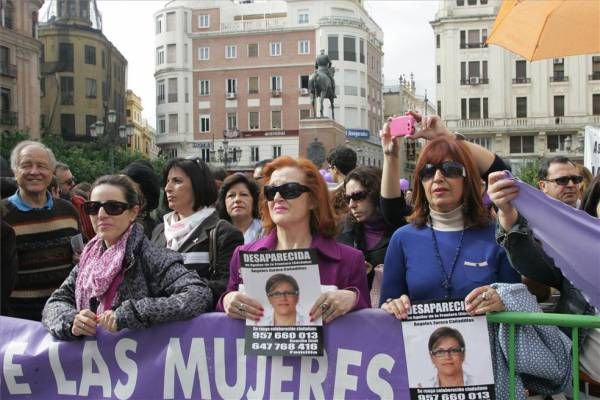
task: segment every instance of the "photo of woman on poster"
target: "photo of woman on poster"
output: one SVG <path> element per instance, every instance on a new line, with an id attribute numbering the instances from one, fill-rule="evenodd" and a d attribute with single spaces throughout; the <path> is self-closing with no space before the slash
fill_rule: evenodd
<path id="1" fill-rule="evenodd" d="M 260 325 L 275 326 L 294 326 L 311 325 L 306 315 L 299 311 L 297 307 L 300 299 L 300 292 L 298 282 L 293 276 L 285 274 L 279 273 L 273 275 L 266 281 L 265 288 L 267 298 L 273 310 L 272 314 L 264 317 L 260 322 Z"/>
<path id="2" fill-rule="evenodd" d="M 463 365 L 465 358 L 465 341 L 461 333 L 456 329 L 446 326 L 435 329 L 428 340 L 428 347 L 431 361 L 436 370 L 436 375 L 432 377 L 427 381 L 419 385 L 419 387 L 434 387 L 438 388 L 449 387 L 461 387 L 475 385 L 474 378 L 470 375 L 464 372 Z"/>

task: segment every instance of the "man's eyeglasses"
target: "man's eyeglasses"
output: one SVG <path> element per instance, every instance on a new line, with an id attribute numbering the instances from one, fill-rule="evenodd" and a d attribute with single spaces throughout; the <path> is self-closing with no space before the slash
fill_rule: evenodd
<path id="1" fill-rule="evenodd" d="M 299 292 L 297 291 L 282 291 L 284 292 L 274 291 L 276 292 L 272 292 L 268 293 L 268 297 L 281 298 L 287 297 L 298 296 Z"/>
<path id="2" fill-rule="evenodd" d="M 290 183 L 286 183 L 278 186 L 266 185 L 264 188 L 264 194 L 268 201 L 273 201 L 276 194 L 279 193 L 284 199 L 288 200 L 297 198 L 306 192 L 311 192 L 310 188 L 306 186 L 299 183 L 292 182 Z"/>
<path id="3" fill-rule="evenodd" d="M 561 186 L 565 186 L 569 184 L 569 181 L 571 181 L 575 184 L 580 184 L 583 180 L 583 176 L 571 175 L 569 176 L 564 176 L 552 179 L 542 179 L 545 181 L 552 182 L 556 184 Z"/>
<path id="4" fill-rule="evenodd" d="M 464 353 L 464 348 L 460 347 L 453 347 L 455 348 L 443 349 L 436 349 L 431 351 L 430 353 L 433 357 L 440 358 L 446 357 L 449 356 L 456 356 L 460 354 Z"/>
<path id="5" fill-rule="evenodd" d="M 348 205 L 352 199 L 356 202 L 359 201 L 364 200 L 368 197 L 369 193 L 366 191 L 359 191 L 353 193 L 349 195 L 344 195 L 344 200 Z"/>
<path id="6" fill-rule="evenodd" d="M 126 210 L 130 208 L 129 204 L 123 202 L 115 201 L 107 201 L 103 203 L 95 201 L 86 201 L 83 205 L 84 211 L 89 215 L 94 216 L 98 214 L 100 210 L 100 208 L 104 208 L 105 212 L 109 215 L 114 216 L 122 214 Z"/>
<path id="7" fill-rule="evenodd" d="M 437 170 L 440 170 L 445 177 L 449 178 L 466 177 L 466 172 L 465 167 L 461 163 L 454 161 L 446 161 L 440 164 L 427 164 L 419 171 L 419 175 L 422 181 L 427 181 L 431 179 L 435 176 Z"/>

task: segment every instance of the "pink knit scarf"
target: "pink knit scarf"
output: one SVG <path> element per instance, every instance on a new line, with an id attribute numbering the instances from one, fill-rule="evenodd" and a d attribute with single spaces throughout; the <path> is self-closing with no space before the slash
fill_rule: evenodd
<path id="1" fill-rule="evenodd" d="M 76 280 L 75 291 L 76 304 L 78 310 L 89 309 L 90 305 L 90 299 L 96 297 L 99 301 L 106 292 L 115 278 L 121 271 L 127 242 L 130 235 L 133 223 L 121 237 L 117 243 L 105 250 L 104 249 L 103 240 L 97 235 L 87 243 L 83 250 L 78 267 L 78 275 Z"/>

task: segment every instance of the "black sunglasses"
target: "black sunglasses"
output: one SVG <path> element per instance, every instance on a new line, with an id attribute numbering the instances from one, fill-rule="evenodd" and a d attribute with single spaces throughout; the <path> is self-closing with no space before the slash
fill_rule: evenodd
<path id="1" fill-rule="evenodd" d="M 569 181 L 571 181 L 575 184 L 580 184 L 583 180 L 583 176 L 572 175 L 570 176 L 564 176 L 552 179 L 544 179 L 544 181 L 552 182 L 558 184 L 556 185 L 564 186 L 568 185 Z"/>
<path id="2" fill-rule="evenodd" d="M 304 185 L 294 182 L 286 183 L 278 186 L 266 185 L 264 188 L 264 194 L 268 201 L 273 201 L 276 194 L 279 193 L 286 200 L 293 199 L 297 198 L 306 192 L 311 192 L 310 188 Z"/>
<path id="3" fill-rule="evenodd" d="M 104 208 L 105 212 L 109 215 L 113 216 L 122 214 L 126 210 L 131 207 L 126 203 L 117 201 L 107 201 L 102 203 L 95 201 L 86 201 L 83 205 L 84 211 L 89 215 L 94 216 L 98 214 L 100 210 L 100 208 Z"/>
<path id="4" fill-rule="evenodd" d="M 466 177 L 466 171 L 464 167 L 461 163 L 454 161 L 446 161 L 440 164 L 427 164 L 419 171 L 419 175 L 422 181 L 427 181 L 431 179 L 435 176 L 437 170 L 440 170 L 445 177 L 449 178 Z"/>
<path id="5" fill-rule="evenodd" d="M 345 202 L 349 204 L 351 200 L 358 201 L 364 200 L 368 197 L 369 193 L 366 191 L 359 191 L 353 193 L 349 195 L 345 194 L 343 197 Z"/>

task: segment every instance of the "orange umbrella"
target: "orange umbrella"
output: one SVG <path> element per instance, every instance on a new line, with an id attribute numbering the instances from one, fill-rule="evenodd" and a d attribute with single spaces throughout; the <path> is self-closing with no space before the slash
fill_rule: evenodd
<path id="1" fill-rule="evenodd" d="M 504 0 L 488 39 L 487 43 L 501 46 L 512 52 L 516 53 L 531 61 L 542 59 L 557 58 L 573 55 L 600 53 L 600 0 Z"/>

